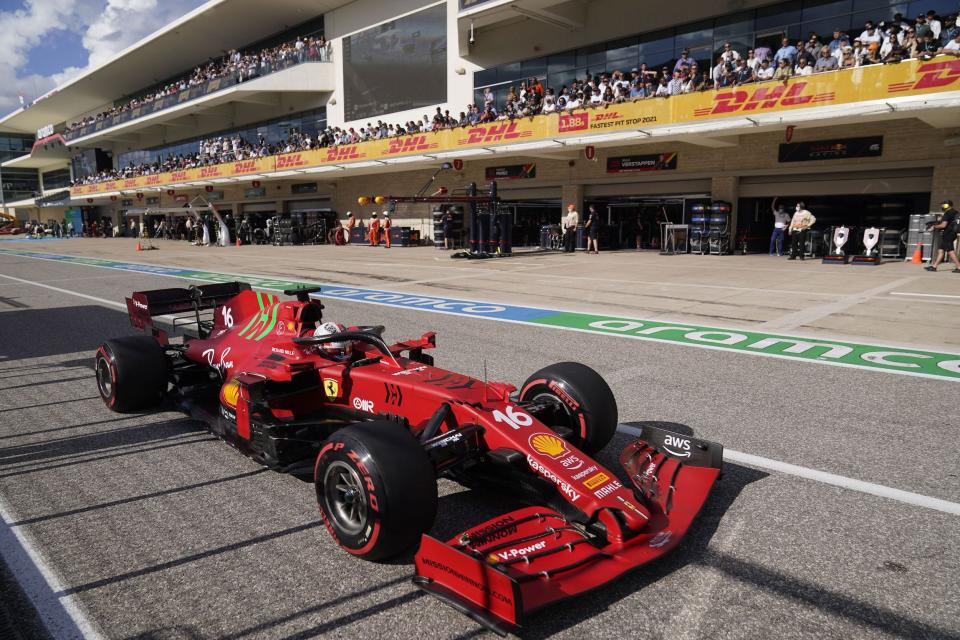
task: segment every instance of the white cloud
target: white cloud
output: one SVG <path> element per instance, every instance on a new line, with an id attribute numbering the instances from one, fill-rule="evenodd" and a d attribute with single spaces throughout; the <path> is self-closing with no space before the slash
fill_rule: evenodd
<path id="1" fill-rule="evenodd" d="M 18 93 L 26 94 L 28 100 L 36 98 L 77 76 L 89 66 L 97 66 L 146 36 L 201 4 L 203 0 L 26 0 L 24 8 L 0 13 L 0 66 L 0 113 L 7 113 L 19 107 Z M 24 73 L 28 53 L 53 32 L 70 29 L 80 37 L 89 57 L 86 66 L 83 60 L 62 60 L 63 70 L 48 76 Z"/>

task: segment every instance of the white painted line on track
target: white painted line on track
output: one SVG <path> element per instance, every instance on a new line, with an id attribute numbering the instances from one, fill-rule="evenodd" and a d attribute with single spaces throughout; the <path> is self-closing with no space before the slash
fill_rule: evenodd
<path id="1" fill-rule="evenodd" d="M 904 285 L 914 280 L 919 276 L 912 276 L 903 278 L 863 291 L 852 294 L 830 303 L 816 306 L 810 306 L 758 325 L 757 329 L 762 331 L 775 330 L 781 331 L 792 330 L 846 310 L 863 303 L 894 288 Z"/>
<path id="2" fill-rule="evenodd" d="M 954 515 L 960 515 L 960 504 L 851 478 L 737 451 L 725 448 L 723 454 L 724 460 L 769 470 L 855 491 L 943 512 Z M 618 432 L 638 436 L 642 433 L 640 429 L 627 425 L 618 425 Z"/>
<path id="3" fill-rule="evenodd" d="M 733 351 L 721 346 L 708 344 L 663 342 L 654 338 L 632 334 L 613 334 L 618 337 L 681 347 L 690 347 L 746 356 L 771 358 L 799 364 L 825 365 L 829 366 L 854 369 L 858 371 L 881 374 L 889 374 L 928 379 L 944 382 L 960 382 L 960 380 L 926 373 L 901 370 L 875 369 L 854 364 L 830 361 L 824 359 L 810 360 L 803 360 L 776 353 Z M 519 320 L 503 318 L 470 316 L 476 319 L 521 325 L 529 328 L 568 331 L 595 336 L 613 335 L 580 328 L 555 325 L 538 325 Z M 36 282 L 0 274 L 0 278 L 4 278 L 99 302 L 126 310 L 124 304 Z M 465 317 L 459 313 L 430 308 L 419 307 L 412 310 L 458 317 Z M 336 298 L 336 300 L 396 308 L 388 303 L 369 300 Z M 180 275 L 157 273 L 144 273 L 144 275 L 210 282 L 215 281 L 199 278 L 186 278 Z M 173 322 L 173 316 L 153 316 L 167 322 Z M 95 268 L 116 269 L 116 267 L 97 265 L 83 265 Z M 939 352 L 960 356 L 960 353 L 941 350 Z M 240 278 L 249 277 L 242 274 L 226 274 Z M 263 290 L 279 291 L 279 289 L 259 287 Z M 41 260 L 50 260 L 46 258 L 35 258 Z M 891 348 L 899 348 L 891 344 Z"/>
<path id="4" fill-rule="evenodd" d="M 960 295 L 936 294 L 915 293 L 907 292 L 889 292 L 889 295 L 903 296 L 920 297 L 939 298 L 960 299 Z"/>
<path id="5" fill-rule="evenodd" d="M 64 593 L 65 587 L 37 550 L 30 537 L 23 528 L 11 526 L 16 520 L 4 499 L 0 495 L 0 555 L 35 609 L 54 640 L 96 640 L 104 637 L 83 612 L 74 595 L 57 595 Z"/>
<path id="6" fill-rule="evenodd" d="M 690 347 L 718 350 L 730 353 L 773 358 L 802 363 L 810 363 L 852 368 L 866 371 L 950 381 L 954 379 L 903 370 L 877 369 L 819 359 L 815 360 L 803 360 L 775 353 L 732 351 L 726 348 L 707 344 L 666 342 L 644 336 L 625 334 L 611 334 L 572 327 L 563 327 L 556 325 L 538 325 L 511 319 L 474 316 L 465 316 L 459 313 L 424 307 L 411 307 L 406 309 L 462 317 L 474 317 L 479 319 L 517 324 L 530 327 L 566 330 L 593 335 L 617 335 L 625 338 Z M 160 272 L 136 271 L 105 264 L 67 263 L 91 268 L 122 271 L 126 273 L 201 282 L 223 282 L 221 281 Z M 918 350 L 934 350 L 942 354 L 960 356 L 960 350 L 952 351 L 942 346 L 927 345 L 884 340 L 880 342 L 871 342 L 871 347 Z M 866 339 L 863 337 L 838 335 L 825 332 L 794 330 L 787 337 L 844 343 Z M 546 307 L 533 304 L 523 304 L 522 307 L 558 313 L 577 313 L 631 319 L 622 312 L 609 313 L 606 309 L 598 308 L 579 309 Z M 274 280 L 283 276 L 225 271 L 210 272 L 241 279 L 257 278 L 265 280 Z M 754 326 L 741 326 L 715 325 L 710 323 L 709 330 L 730 331 L 756 331 Z M 669 315 L 665 313 L 655 313 L 656 321 L 682 325 L 687 321 Z M 500 301 L 481 296 L 464 301 L 482 304 L 504 304 L 516 306 L 516 303 Z M 25 257 L 32 259 L 67 264 L 55 257 L 41 257 L 37 255 L 0 254 L 0 256 Z M 353 285 L 325 283 L 328 287 L 368 289 L 370 285 Z M 397 308 L 388 303 L 356 299 L 355 302 Z M 182 266 L 159 265 L 147 263 L 134 263 L 146 266 L 156 266 L 175 269 L 189 269 Z M 281 291 L 281 289 L 266 287 L 255 287 L 260 290 Z M 35 282 L 13 278 L 33 285 Z M 421 295 L 418 291 L 408 295 Z M 350 299 L 340 298 L 349 303 Z M 649 321 L 654 318 L 642 318 Z M 426 297 L 432 294 L 423 293 Z"/>
<path id="7" fill-rule="evenodd" d="M 960 515 L 960 504 L 829 473 L 729 449 L 724 449 L 724 459 L 733 462 L 741 463 L 856 491 L 944 512 L 955 515 Z M 5 278 L 98 302 L 115 307 L 126 308 L 123 304 L 97 297 L 1 274 L 0 278 Z M 619 425 L 618 431 L 633 435 L 640 435 L 640 429 L 626 425 Z M 492 320 L 515 322 L 510 320 L 490 318 Z M 380 304 L 375 302 L 363 301 L 368 304 Z M 168 318 L 171 316 L 156 316 Z M 702 346 L 710 348 L 707 344 Z"/>

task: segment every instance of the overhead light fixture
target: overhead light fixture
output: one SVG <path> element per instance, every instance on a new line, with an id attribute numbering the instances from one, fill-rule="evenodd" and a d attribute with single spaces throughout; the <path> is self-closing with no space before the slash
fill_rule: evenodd
<path id="1" fill-rule="evenodd" d="M 556 14 L 538 11 L 522 7 L 515 4 L 511 4 L 510 8 L 517 13 L 526 17 L 560 28 L 567 30 L 574 30 L 583 26 L 582 24 L 562 17 Z"/>
<path id="2" fill-rule="evenodd" d="M 326 165 L 324 166 L 314 167 L 303 170 L 302 173 L 307 174 L 312 174 L 332 171 L 336 171 L 343 170 L 345 167 L 338 165 Z"/>
<path id="3" fill-rule="evenodd" d="M 494 153 L 493 149 L 485 148 L 472 148 L 463 150 L 439 152 L 431 154 L 436 159 L 454 158 L 484 155 L 490 155 Z"/>
<path id="4" fill-rule="evenodd" d="M 276 178 L 281 177 L 285 177 L 297 175 L 301 173 L 301 171 L 295 170 L 287 170 L 285 171 L 281 171 L 269 174 L 269 177 Z"/>
<path id="5" fill-rule="evenodd" d="M 550 139 L 530 142 L 511 144 L 494 147 L 494 151 L 498 153 L 511 153 L 535 150 L 548 149 L 554 149 L 565 146 L 563 143 Z"/>
<path id="6" fill-rule="evenodd" d="M 407 156 L 390 159 L 387 164 L 398 164 L 407 163 L 428 161 L 434 159 L 429 156 L 423 155 L 417 155 L 413 156 Z"/>
<path id="7" fill-rule="evenodd" d="M 380 160 L 370 160 L 368 161 L 362 161 L 344 164 L 343 167 L 346 169 L 365 168 L 369 167 L 384 166 L 388 163 Z"/>

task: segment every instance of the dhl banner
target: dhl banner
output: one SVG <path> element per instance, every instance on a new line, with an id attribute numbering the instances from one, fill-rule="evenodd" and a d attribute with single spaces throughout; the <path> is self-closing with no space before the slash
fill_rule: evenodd
<path id="1" fill-rule="evenodd" d="M 116 191 L 127 191 L 218 178 L 289 171 L 335 164 L 348 166 L 354 162 L 375 160 L 535 141 L 542 139 L 559 139 L 658 127 L 831 105 L 839 105 L 904 96 L 960 90 L 960 59 L 936 58 L 930 61 L 908 61 L 897 64 L 868 66 L 793 79 L 787 82 L 768 82 L 706 92 L 616 104 L 605 108 L 549 115 L 372 141 L 122 180 L 85 185 L 71 189 L 71 196 L 78 197 Z"/>

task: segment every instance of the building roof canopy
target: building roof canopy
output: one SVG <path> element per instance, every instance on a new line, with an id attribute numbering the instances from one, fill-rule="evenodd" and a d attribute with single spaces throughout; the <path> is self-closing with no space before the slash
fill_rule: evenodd
<path id="1" fill-rule="evenodd" d="M 307 3 L 300 0 L 213 0 L 160 29 L 100 66 L 84 73 L 26 109 L 18 110 L 0 119 L 0 130 L 32 133 L 44 126 L 68 121 L 103 105 L 190 70 L 211 58 L 221 57 L 228 50 L 240 47 L 293 27 L 348 3 L 351 0 L 313 0 Z"/>

